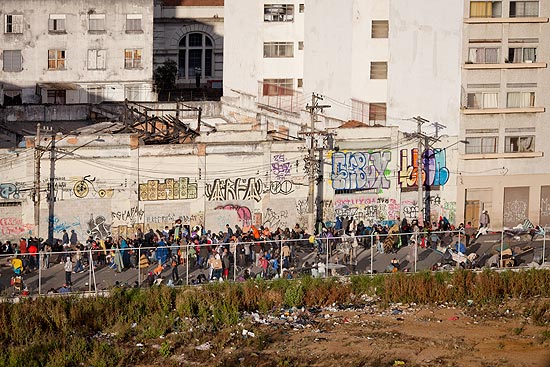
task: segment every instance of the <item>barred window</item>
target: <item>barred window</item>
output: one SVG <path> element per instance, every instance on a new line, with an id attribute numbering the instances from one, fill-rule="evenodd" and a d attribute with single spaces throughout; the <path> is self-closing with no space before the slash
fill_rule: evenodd
<path id="1" fill-rule="evenodd" d="M 141 68 L 142 66 L 142 49 L 125 49 L 125 69 L 132 69 Z"/>
<path id="2" fill-rule="evenodd" d="M 294 57 L 294 42 L 264 42 L 264 58 L 275 58 Z"/>
<path id="3" fill-rule="evenodd" d="M 264 22 L 290 22 L 294 20 L 294 4 L 264 4 Z"/>
<path id="4" fill-rule="evenodd" d="M 48 69 L 53 70 L 61 70 L 65 69 L 65 62 L 66 58 L 65 54 L 65 50 L 48 50 Z"/>

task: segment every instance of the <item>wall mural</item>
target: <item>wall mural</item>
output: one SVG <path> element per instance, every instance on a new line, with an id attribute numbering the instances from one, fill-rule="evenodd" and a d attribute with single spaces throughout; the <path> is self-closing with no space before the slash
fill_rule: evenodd
<path id="1" fill-rule="evenodd" d="M 352 153 L 336 152 L 332 154 L 332 172 L 331 176 L 332 182 L 332 187 L 336 190 L 348 189 L 353 190 L 382 189 L 386 189 L 390 188 L 390 182 L 388 178 L 390 172 L 387 167 L 391 159 L 391 152 L 380 152 L 366 153 L 360 152 Z"/>
<path id="2" fill-rule="evenodd" d="M 11 217 L 0 218 L 0 233 L 4 236 L 8 236 L 24 234 L 29 232 L 34 226 L 31 224 L 24 223 L 21 218 Z"/>
<path id="3" fill-rule="evenodd" d="M 87 222 L 88 229 L 86 232 L 86 234 L 95 238 L 99 237 L 101 239 L 107 238 L 107 237 L 111 236 L 111 224 L 108 224 L 105 217 L 101 215 L 95 216 L 91 213 L 90 218 Z"/>
<path id="4" fill-rule="evenodd" d="M 157 180 L 148 180 L 147 183 L 139 184 L 139 197 L 140 201 L 174 200 L 189 199 L 197 199 L 197 183 L 190 183 L 188 177 L 180 177 L 178 181 L 171 178 L 166 178 L 162 184 Z"/>
<path id="5" fill-rule="evenodd" d="M 423 154 L 423 163 L 424 167 L 422 176 L 424 181 L 422 185 L 437 186 L 443 186 L 448 182 L 450 173 L 448 168 L 446 166 L 446 151 L 443 149 L 428 149 Z M 417 186 L 418 166 L 418 151 L 417 147 L 412 149 L 402 149 L 400 153 L 400 158 L 399 183 L 402 188 Z"/>
<path id="6" fill-rule="evenodd" d="M 91 175 L 86 175 L 81 179 L 75 182 L 73 187 L 73 191 L 74 195 L 78 198 L 86 198 L 91 193 L 92 193 L 91 197 L 108 198 L 112 198 L 114 191 L 112 188 L 105 189 L 96 187 L 96 178 L 91 178 Z"/>
<path id="7" fill-rule="evenodd" d="M 251 212 L 249 208 L 244 206 L 229 204 L 225 204 L 227 205 L 221 205 L 214 208 L 214 210 L 227 210 L 234 211 L 236 212 L 241 226 L 246 227 L 250 226 L 252 223 L 252 216 Z"/>

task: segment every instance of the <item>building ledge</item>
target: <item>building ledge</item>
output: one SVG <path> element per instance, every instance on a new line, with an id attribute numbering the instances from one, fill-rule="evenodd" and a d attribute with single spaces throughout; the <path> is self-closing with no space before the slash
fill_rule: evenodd
<path id="1" fill-rule="evenodd" d="M 465 115 L 490 114 L 501 114 L 524 113 L 541 113 L 545 112 L 545 107 L 527 107 L 525 108 L 494 108 L 480 109 L 466 108 L 462 108 L 462 113 Z"/>
<path id="2" fill-rule="evenodd" d="M 543 157 L 543 152 L 515 152 L 513 153 L 493 153 L 471 154 L 462 154 L 460 159 L 467 160 L 472 160 L 493 159 L 503 159 L 526 158 L 534 158 Z"/>
<path id="3" fill-rule="evenodd" d="M 499 64 L 464 64 L 462 68 L 471 70 L 472 69 L 520 69 L 543 68 L 547 68 L 547 63 L 501 63 Z"/>
<path id="4" fill-rule="evenodd" d="M 473 24 L 496 23 L 548 23 L 550 18 L 544 17 L 517 17 L 515 18 L 465 18 L 463 23 Z"/>

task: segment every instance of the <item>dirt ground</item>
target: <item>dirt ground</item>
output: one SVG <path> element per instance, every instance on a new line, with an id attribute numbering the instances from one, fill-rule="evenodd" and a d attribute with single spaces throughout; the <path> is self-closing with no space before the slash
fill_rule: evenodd
<path id="1" fill-rule="evenodd" d="M 411 366 L 504 366 L 517 367 L 521 366 L 550 367 L 550 325 L 536 326 L 520 302 L 490 308 L 473 306 L 461 308 L 444 305 L 430 307 L 398 304 L 382 309 L 372 305 L 360 308 L 343 306 L 304 310 L 280 310 L 268 316 L 254 314 L 246 316 L 242 323 L 220 335 L 195 339 L 196 344 L 188 343 L 174 348 L 171 358 L 175 365 L 228 366 Z M 213 340 L 205 346 L 204 340 Z"/>

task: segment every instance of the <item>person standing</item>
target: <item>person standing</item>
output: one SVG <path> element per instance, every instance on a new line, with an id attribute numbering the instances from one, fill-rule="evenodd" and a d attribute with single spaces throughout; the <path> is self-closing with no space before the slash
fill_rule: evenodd
<path id="1" fill-rule="evenodd" d="M 69 236 L 66 230 L 64 229 L 63 228 L 62 243 L 63 247 L 68 246 L 69 242 Z"/>
<path id="2" fill-rule="evenodd" d="M 64 264 L 65 276 L 65 282 L 68 286 L 72 286 L 71 273 L 72 275 L 73 266 L 70 255 L 69 257 L 68 255 Z"/>
<path id="3" fill-rule="evenodd" d="M 490 223 L 490 218 L 487 210 L 483 210 L 481 215 L 480 218 L 480 227 L 483 228 L 487 228 Z"/>
<path id="4" fill-rule="evenodd" d="M 76 246 L 76 245 L 78 242 L 78 238 L 76 233 L 74 229 L 72 231 L 71 229 L 70 244 L 72 246 Z"/>

